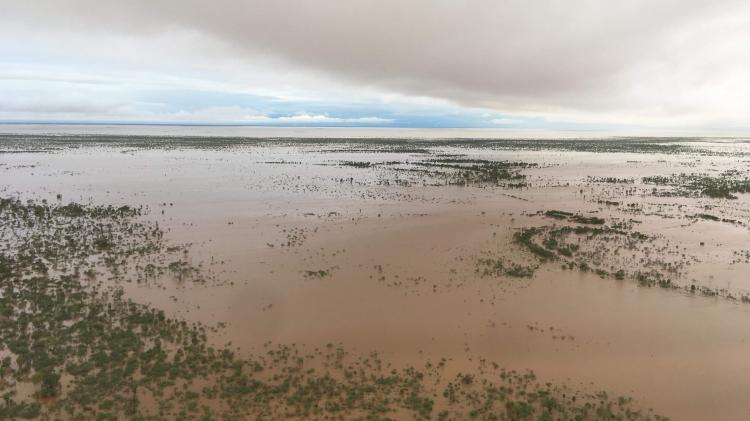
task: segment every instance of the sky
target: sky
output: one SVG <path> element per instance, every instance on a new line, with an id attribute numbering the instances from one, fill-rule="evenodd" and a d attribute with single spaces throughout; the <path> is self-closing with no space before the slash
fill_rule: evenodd
<path id="1" fill-rule="evenodd" d="M 644 130 L 657 134 L 677 130 L 701 133 L 750 133 L 750 2 L 727 0 L 642 0 L 620 1 L 559 0 L 479 1 L 435 0 L 425 1 L 229 0 L 0 0 L 0 122 L 23 122 L 231 124 L 277 126 L 457 127 L 520 128 L 571 130 Z"/>

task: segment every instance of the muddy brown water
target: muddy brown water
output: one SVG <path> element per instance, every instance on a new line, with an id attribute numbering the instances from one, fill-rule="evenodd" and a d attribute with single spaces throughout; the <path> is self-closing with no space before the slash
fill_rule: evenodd
<path id="1" fill-rule="evenodd" d="M 320 154 L 303 147 L 268 145 L 222 150 L 85 147 L 46 153 L 0 154 L 0 187 L 5 195 L 81 201 L 146 205 L 174 243 L 191 243 L 190 260 L 204 263 L 222 282 L 197 285 L 166 278 L 160 286 L 124 284 L 132 299 L 159 307 L 172 314 L 212 325 L 226 324 L 212 339 L 218 344 L 230 343 L 242 353 L 253 354 L 267 342 L 292 343 L 311 349 L 335 342 L 354 352 L 377 351 L 392 364 L 419 364 L 427 359 L 448 358 L 454 366 L 472 367 L 481 358 L 512 369 L 533 369 L 540 378 L 591 391 L 601 390 L 634 397 L 640 405 L 675 419 L 748 419 L 750 408 L 745 396 L 750 387 L 750 304 L 639 285 L 632 280 L 602 279 L 594 274 L 560 269 L 557 263 L 542 264 L 531 279 L 478 276 L 475 259 L 489 252 L 531 263 L 534 259 L 511 241 L 519 228 L 553 223 L 535 212 L 554 209 L 638 220 L 637 230 L 664 238 L 694 258 L 682 280 L 742 294 L 750 290 L 747 262 L 730 264 L 734 251 L 750 248 L 746 226 L 710 221 L 688 221 L 684 215 L 702 210 L 750 223 L 750 206 L 745 195 L 734 201 L 623 195 L 621 186 L 589 183 L 587 177 L 633 177 L 742 167 L 738 158 L 684 155 L 609 154 L 576 152 L 459 150 L 471 156 L 537 162 L 540 167 L 524 170 L 531 185 L 525 190 L 450 186 L 400 186 L 381 182 L 393 176 L 381 167 L 355 168 L 336 165 L 344 160 L 419 160 L 410 154 L 341 152 Z M 635 215 L 596 203 L 599 196 L 644 204 L 644 211 Z M 326 271 L 320 278 L 306 272 Z"/>

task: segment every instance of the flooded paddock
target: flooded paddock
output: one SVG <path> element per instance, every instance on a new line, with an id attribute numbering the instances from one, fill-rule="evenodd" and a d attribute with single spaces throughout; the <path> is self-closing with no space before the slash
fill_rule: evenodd
<path id="1" fill-rule="evenodd" d="M 378 389 L 391 400 L 375 411 L 372 402 L 332 411 L 333 396 L 306 397 L 305 411 L 283 391 L 281 400 L 229 396 L 213 393 L 210 370 L 168 387 L 190 389 L 206 407 L 192 409 L 240 416 L 346 418 L 371 415 L 394 418 L 522 418 L 548 413 L 571 419 L 585 399 L 611 412 L 582 412 L 585 420 L 608 416 L 635 419 L 663 416 L 675 419 L 746 419 L 750 407 L 744 400 L 750 373 L 750 240 L 750 145 L 739 139 L 509 139 L 267 138 L 112 135 L 23 135 L 0 135 L 0 190 L 20 215 L 31 199 L 52 216 L 69 204 L 142 208 L 132 219 L 159 233 L 157 253 L 139 252 L 103 265 L 95 260 L 117 245 L 91 249 L 85 285 L 101 291 L 122 291 L 124 299 L 164 312 L 167 318 L 206 326 L 206 343 L 247 362 L 277 346 L 297 348 L 317 371 L 329 369 L 320 356 L 340 350 L 353 360 L 377 354 L 378 364 L 397 369 L 441 366 L 405 382 L 420 393 Z M 24 372 L 7 342 L 0 353 L 12 357 L 0 391 L 17 390 L 19 399 L 41 402 L 41 410 L 73 417 L 94 404 L 73 393 L 82 379 L 63 362 L 47 366 L 63 376 L 55 398 L 40 396 L 36 368 Z M 473 379 L 493 379 L 487 367 L 535 375 L 535 392 L 497 397 Z M 162 407 L 133 385 L 134 407 L 114 402 L 112 408 L 169 418 L 190 405 Z M 5 255 L 18 250 L 8 228 L 17 222 L 8 215 L 4 221 Z M 268 363 L 264 376 L 288 370 L 288 365 Z M 18 308 L 0 319 L 10 328 L 18 317 Z M 478 389 L 454 399 L 455 375 L 462 390 Z M 557 396 L 556 406 L 547 406 L 538 396 Z M 72 257 L 50 266 L 50 273 L 59 272 Z M 171 394 L 183 403 L 193 395 Z M 125 239 L 139 229 L 129 226 Z"/>

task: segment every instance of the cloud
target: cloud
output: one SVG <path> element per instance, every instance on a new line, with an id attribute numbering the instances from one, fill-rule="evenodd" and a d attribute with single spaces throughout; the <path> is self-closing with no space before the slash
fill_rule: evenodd
<path id="1" fill-rule="evenodd" d="M 310 114 L 302 112 L 291 115 L 273 115 L 262 114 L 258 110 L 239 107 L 212 107 L 191 111 L 182 110 L 170 113 L 156 113 L 150 116 L 151 120 L 166 121 L 174 121 L 213 122 L 235 124 L 280 125 L 308 125 L 312 126 L 323 125 L 381 125 L 393 122 L 393 119 L 370 116 L 364 117 L 336 117 L 320 114 Z"/>
<path id="2" fill-rule="evenodd" d="M 286 92 L 290 98 L 370 95 L 382 99 L 392 96 L 443 99 L 459 106 L 483 108 L 506 115 L 567 121 L 665 126 L 743 124 L 750 101 L 750 52 L 745 45 L 750 36 L 750 5 L 743 1 L 675 0 L 642 0 L 611 2 L 587 0 L 557 1 L 385 1 L 201 1 L 197 0 L 129 1 L 42 0 L 33 2 L 4 1 L 0 22 L 11 35 L 68 47 L 72 52 L 101 57 L 119 56 L 131 66 L 164 67 L 161 72 L 220 70 L 216 81 L 228 75 L 235 87 L 262 86 L 267 80 L 270 92 Z"/>
<path id="3" fill-rule="evenodd" d="M 377 117 L 363 117 L 349 118 L 331 117 L 324 115 L 298 114 L 298 115 L 274 117 L 262 116 L 244 116 L 243 121 L 261 122 L 268 123 L 282 123 L 305 124 L 335 124 L 339 123 L 350 124 L 382 124 L 391 122 L 394 120 Z"/>
<path id="4" fill-rule="evenodd" d="M 507 126 L 518 125 L 522 123 L 523 123 L 523 121 L 519 119 L 501 117 L 499 118 L 494 118 L 490 120 L 490 123 L 494 125 Z"/>
<path id="5" fill-rule="evenodd" d="M 60 98 L 38 97 L 19 97 L 8 97 L 0 98 L 0 113 L 4 112 L 62 114 L 78 113 L 83 114 L 116 112 L 127 108 L 127 104 L 119 101 L 106 99 L 98 101 L 88 97 L 72 97 Z"/>
<path id="6" fill-rule="evenodd" d="M 301 112 L 289 115 L 267 115 L 256 109 L 236 106 L 215 106 L 188 110 L 182 109 L 174 111 L 167 110 L 168 104 L 146 104 L 149 106 L 140 108 L 127 104 L 105 101 L 100 102 L 67 100 L 61 101 L 52 100 L 15 98 L 17 99 L 0 99 L 0 119 L 15 121 L 45 120 L 54 121 L 125 121 L 147 123 L 201 123 L 247 125 L 269 125 L 330 126 L 377 126 L 392 123 L 393 119 L 370 116 L 364 117 L 338 117 L 321 114 L 312 114 Z"/>
<path id="7" fill-rule="evenodd" d="M 308 125 L 312 126 L 325 125 L 381 125 L 393 122 L 392 119 L 373 116 L 359 117 L 339 117 L 320 114 L 313 114 L 302 112 L 285 115 L 269 115 L 256 109 L 236 106 L 215 106 L 191 110 L 181 110 L 170 112 L 157 110 L 149 115 L 140 117 L 151 121 L 170 122 L 209 122 L 229 124 L 274 125 Z"/>

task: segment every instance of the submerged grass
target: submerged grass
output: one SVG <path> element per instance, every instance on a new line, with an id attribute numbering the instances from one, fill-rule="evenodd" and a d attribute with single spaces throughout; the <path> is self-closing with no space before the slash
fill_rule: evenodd
<path id="1" fill-rule="evenodd" d="M 584 225 L 578 216 L 568 212 L 548 211 L 545 215 L 556 219 L 567 218 L 566 222 L 577 223 L 582 225 L 548 225 L 522 229 L 514 234 L 515 243 L 520 245 L 542 262 L 553 261 L 560 261 L 563 269 L 577 270 L 594 273 L 603 278 L 613 278 L 617 280 L 631 279 L 644 287 L 655 287 L 735 300 L 750 302 L 750 296 L 746 295 L 734 296 L 729 290 L 696 285 L 694 282 L 688 283 L 678 283 L 681 273 L 681 268 L 690 263 L 689 257 L 668 244 L 656 245 L 656 238 L 634 230 L 630 225 L 622 222 L 606 225 L 603 219 L 585 220 Z M 699 214 L 696 218 L 718 221 L 719 219 L 706 214 Z"/>
<path id="2" fill-rule="evenodd" d="M 477 261 L 477 269 L 476 271 L 479 275 L 484 277 L 489 276 L 504 276 L 516 278 L 531 278 L 534 274 L 536 267 L 523 265 L 514 262 L 509 263 L 501 258 L 479 258 Z"/>
<path id="3" fill-rule="evenodd" d="M 539 382 L 533 374 L 484 367 L 446 383 L 440 380 L 446 361 L 422 367 L 392 368 L 374 354 L 356 358 L 348 355 L 342 347 L 332 346 L 306 353 L 293 345 L 269 346 L 263 354 L 240 359 L 230 347 L 211 347 L 208 337 L 212 330 L 203 325 L 165 316 L 163 311 L 126 299 L 120 286 L 92 279 L 92 268 L 119 274 L 119 279 L 146 271 L 148 258 L 174 251 L 166 243 L 157 224 L 142 220 L 142 209 L 74 204 L 57 205 L 6 198 L 0 200 L 0 333 L 0 418 L 89 419 L 111 420 L 118 419 L 156 420 L 167 419 L 390 419 L 394 418 L 437 419 L 661 419 L 652 413 L 639 411 L 625 398 L 611 399 L 605 394 L 590 395 Z M 165 270 L 182 273 L 199 270 L 178 259 Z M 138 269 L 128 275 L 119 267 L 130 262 Z M 19 395 L 23 385 L 31 385 L 32 395 Z"/>
<path id="4" fill-rule="evenodd" d="M 737 199 L 736 193 L 746 193 L 750 192 L 750 179 L 746 178 L 739 178 L 734 172 L 725 172 L 717 176 L 713 176 L 702 174 L 679 174 L 667 176 L 655 176 L 642 178 L 643 183 L 661 186 L 668 186 L 672 188 L 671 190 L 662 190 L 654 189 L 653 194 L 659 196 L 701 197 L 731 199 Z"/>

